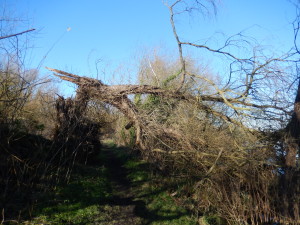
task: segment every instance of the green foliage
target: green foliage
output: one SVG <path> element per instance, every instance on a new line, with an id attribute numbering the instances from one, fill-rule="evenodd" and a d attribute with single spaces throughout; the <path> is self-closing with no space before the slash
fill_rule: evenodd
<path id="1" fill-rule="evenodd" d="M 134 97 L 134 104 L 139 107 L 146 110 L 150 110 L 166 103 L 164 100 L 162 100 L 160 96 L 151 94 L 147 95 L 143 101 L 142 96 L 141 94 L 136 94 Z M 169 76 L 164 80 L 163 79 L 162 84 L 163 88 L 168 88 L 168 87 L 173 80 L 175 80 L 182 71 L 181 70 L 177 72 L 176 73 Z M 175 87 L 170 87 L 173 88 Z"/>
<path id="2" fill-rule="evenodd" d="M 142 106 L 143 109 L 150 110 L 158 106 L 161 102 L 161 101 L 160 97 L 156 95 L 151 95 L 151 94 L 147 96 Z"/>
<path id="3" fill-rule="evenodd" d="M 218 216 L 214 215 L 206 215 L 208 216 L 204 216 L 199 220 L 201 220 L 203 224 L 212 225 L 225 225 L 227 224 L 225 220 Z"/>
<path id="4" fill-rule="evenodd" d="M 123 144 L 124 145 L 128 147 L 134 147 L 135 143 L 135 138 L 136 136 L 135 129 L 136 128 L 132 127 L 128 130 L 124 128 L 125 124 L 121 129 L 120 134 L 121 141 Z"/>
<path id="5" fill-rule="evenodd" d="M 134 147 L 135 143 L 136 132 L 135 131 L 134 127 L 133 127 L 129 129 L 129 142 L 128 146 L 130 147 Z"/>
<path id="6" fill-rule="evenodd" d="M 174 80 L 181 74 L 182 70 L 179 70 L 179 71 L 171 75 L 164 80 L 163 80 L 162 84 L 164 88 L 169 87 L 167 86 L 171 83 L 170 82 Z"/>
<path id="7" fill-rule="evenodd" d="M 134 103 L 136 106 L 140 106 L 142 103 L 142 95 L 140 94 L 136 94 L 134 97 Z"/>

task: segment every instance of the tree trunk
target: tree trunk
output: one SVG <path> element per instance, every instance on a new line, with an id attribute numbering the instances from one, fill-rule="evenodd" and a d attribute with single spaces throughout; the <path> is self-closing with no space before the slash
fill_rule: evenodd
<path id="1" fill-rule="evenodd" d="M 294 111 L 291 120 L 286 129 L 286 132 L 284 140 L 286 146 L 284 168 L 284 173 L 282 179 L 282 190 L 283 204 L 282 206 L 283 216 L 288 217 L 292 217 L 294 220 L 299 221 L 299 197 L 300 193 L 299 188 L 299 172 L 297 168 L 297 156 L 299 151 L 300 125 L 300 81 L 299 81 L 297 94 L 295 99 L 294 106 Z"/>

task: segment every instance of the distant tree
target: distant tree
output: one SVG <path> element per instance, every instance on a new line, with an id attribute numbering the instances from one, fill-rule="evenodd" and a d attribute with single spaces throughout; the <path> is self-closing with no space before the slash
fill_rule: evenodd
<path id="1" fill-rule="evenodd" d="M 20 111 L 20 110 L 24 105 L 31 93 L 32 89 L 36 84 L 37 74 L 37 70 L 27 70 L 25 67 L 26 54 L 25 53 L 28 49 L 28 39 L 27 34 L 35 30 L 36 29 L 24 29 L 21 31 L 15 31 L 20 26 L 16 23 L 21 23 L 21 19 L 12 17 L 9 13 L 7 8 L 1 8 L 0 24 L 1 28 L 0 35 L 0 74 L 1 72 L 0 81 L 0 110 L 1 118 L 6 120 L 13 119 L 14 115 L 13 114 L 17 115 Z"/>

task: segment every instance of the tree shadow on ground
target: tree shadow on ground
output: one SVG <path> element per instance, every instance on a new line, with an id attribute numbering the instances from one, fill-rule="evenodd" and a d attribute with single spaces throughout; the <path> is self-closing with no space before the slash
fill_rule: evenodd
<path id="1" fill-rule="evenodd" d="M 167 190 L 175 187 L 171 185 L 152 189 L 143 187 L 147 182 L 148 184 L 150 177 L 146 174 L 150 172 L 146 163 L 135 163 L 133 162 L 129 169 L 127 165 L 131 157 L 128 153 L 131 149 L 121 148 L 106 148 L 102 151 L 106 153 L 106 162 L 103 163 L 109 169 L 112 185 L 114 190 L 114 194 L 106 204 L 118 206 L 126 206 L 132 209 L 132 211 L 119 212 L 122 213 L 128 213 L 129 218 L 130 217 L 134 216 L 142 219 L 142 224 L 151 224 L 154 222 L 172 221 L 188 215 L 187 211 L 174 208 L 172 204 L 169 210 L 165 205 L 159 208 L 159 204 L 164 204 L 163 199 L 158 203 L 156 207 L 147 207 L 156 198 Z M 135 178 L 139 178 L 136 181 Z"/>
<path id="2" fill-rule="evenodd" d="M 131 149 L 104 146 L 97 159 L 94 159 L 92 165 L 75 165 L 73 171 L 73 175 L 69 184 L 58 186 L 55 192 L 49 193 L 42 203 L 35 206 L 39 209 L 35 216 L 46 215 L 49 220 L 54 219 L 55 224 L 62 224 L 66 223 L 71 224 L 148 224 L 196 224 L 190 219 L 188 223 L 178 222 L 168 222 L 171 221 L 182 220 L 183 217 L 190 218 L 188 212 L 180 207 L 175 207 L 173 200 L 165 193 L 168 189 L 175 188 L 171 185 L 154 188 L 149 188 L 150 176 L 148 176 L 147 163 L 142 163 L 130 154 Z"/>

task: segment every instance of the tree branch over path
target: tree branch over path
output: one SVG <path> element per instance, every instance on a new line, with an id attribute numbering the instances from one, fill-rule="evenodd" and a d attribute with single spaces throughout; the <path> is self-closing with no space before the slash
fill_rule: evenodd
<path id="1" fill-rule="evenodd" d="M 111 85 L 111 86 L 104 84 L 99 80 L 93 79 L 94 78 L 83 77 L 60 70 L 46 67 L 47 69 L 55 73 L 54 75 L 63 80 L 71 82 L 79 86 L 78 90 L 83 90 L 88 93 L 89 97 L 92 99 L 97 99 L 113 106 L 120 110 L 130 121 L 132 121 L 137 130 L 137 138 L 136 143 L 141 146 L 142 149 L 146 149 L 142 142 L 142 131 L 147 129 L 147 132 L 153 132 L 153 129 L 147 126 L 146 118 L 139 114 L 139 111 L 129 98 L 128 95 L 141 94 L 147 94 L 156 95 L 168 99 L 175 99 L 180 101 L 184 101 L 196 106 L 201 110 L 213 115 L 222 120 L 231 123 L 244 129 L 248 129 L 240 122 L 233 117 L 231 117 L 225 112 L 219 111 L 210 106 L 210 103 L 221 103 L 236 111 L 243 111 L 248 110 L 250 111 L 254 109 L 269 110 L 278 110 L 286 114 L 287 109 L 279 107 L 275 105 L 261 105 L 251 102 L 242 101 L 234 98 L 230 98 L 226 99 L 224 96 L 194 95 L 186 93 L 182 93 L 177 91 L 168 90 L 149 85 Z M 173 135 L 170 131 L 168 135 Z M 181 135 L 177 135 L 178 138 Z"/>
<path id="2" fill-rule="evenodd" d="M 205 102 L 209 102 L 230 103 L 231 108 L 236 108 L 238 107 L 231 104 L 233 104 L 262 109 L 272 109 L 281 110 L 286 113 L 288 112 L 285 108 L 279 107 L 275 105 L 261 105 L 249 102 L 241 101 L 235 98 L 213 97 L 215 96 L 206 95 L 194 96 L 194 95 L 170 90 L 166 90 L 161 88 L 149 85 L 113 85 L 109 86 L 104 84 L 99 80 L 93 79 L 94 78 L 83 77 L 60 70 L 55 69 L 47 67 L 46 68 L 56 74 L 53 74 L 63 80 L 71 82 L 80 86 L 85 86 L 89 88 L 93 88 L 94 94 L 98 93 L 102 93 L 104 99 L 107 99 L 123 97 L 127 97 L 127 95 L 138 94 L 148 94 L 159 95 L 163 97 L 176 99 L 188 101 L 196 103 Z"/>

